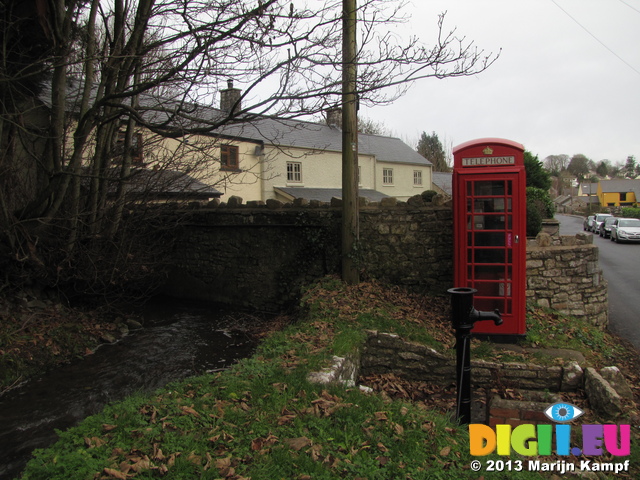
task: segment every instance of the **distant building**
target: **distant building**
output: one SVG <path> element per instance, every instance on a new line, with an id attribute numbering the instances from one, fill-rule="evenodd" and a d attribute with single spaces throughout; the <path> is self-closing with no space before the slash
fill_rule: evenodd
<path id="1" fill-rule="evenodd" d="M 224 200 L 233 195 L 241 197 L 246 201 L 276 199 L 286 201 L 301 197 L 313 200 L 329 201 L 333 197 L 341 197 L 342 181 L 342 145 L 341 110 L 337 108 L 326 110 L 326 121 L 322 123 L 260 116 L 243 117 L 210 132 L 208 127 L 233 116 L 230 111 L 241 109 L 242 92 L 229 81 L 228 88 L 221 91 L 219 108 L 196 104 L 184 104 L 175 99 L 145 94 L 139 97 L 141 118 L 154 124 L 164 124 L 184 133 L 168 138 L 144 128 L 141 122 L 133 135 L 128 154 L 138 183 L 157 182 L 150 190 L 155 198 L 196 199 L 203 201 L 213 198 Z M 374 201 L 390 196 L 405 200 L 432 188 L 432 164 L 398 138 L 376 135 L 358 134 L 358 182 L 360 195 Z M 126 125 L 122 123 L 106 162 L 110 169 L 123 164 Z M 68 79 L 69 92 L 67 105 L 71 121 L 75 121 L 81 90 L 78 79 Z M 95 139 L 91 139 L 84 151 L 86 165 L 91 165 L 95 154 Z M 50 92 L 44 91 L 41 102 L 45 108 L 50 107 Z M 180 109 L 185 115 L 174 114 Z M 130 192 L 139 188 L 132 185 Z"/>
<path id="2" fill-rule="evenodd" d="M 626 206 L 633 207 L 637 207 L 640 200 L 640 180 L 615 179 L 613 180 L 603 180 L 598 183 L 597 195 L 602 206 L 613 207 L 613 206 L 622 207 Z"/>
<path id="3" fill-rule="evenodd" d="M 248 200 L 266 200 L 272 198 L 285 201 L 301 198 L 329 201 L 332 196 L 341 197 L 342 179 L 342 144 L 341 111 L 338 107 L 326 111 L 326 122 L 322 123 L 272 118 L 259 118 L 250 122 L 227 125 L 218 130 L 221 151 L 220 158 L 221 166 L 227 176 L 226 181 L 215 186 L 228 195 L 236 195 Z M 432 187 L 432 164 L 398 138 L 376 135 L 358 134 L 358 176 L 359 194 L 374 202 L 389 195 L 403 201 Z M 227 108 L 229 89 L 221 91 L 221 109 Z M 249 184 L 242 181 L 241 175 L 249 171 L 253 173 L 255 182 Z M 240 94 L 235 90 L 234 95 Z"/>
<path id="4" fill-rule="evenodd" d="M 581 183 L 579 186 L 578 192 L 578 196 L 596 196 L 598 191 L 598 187 L 599 183 L 590 183 L 586 182 L 588 183 Z"/>

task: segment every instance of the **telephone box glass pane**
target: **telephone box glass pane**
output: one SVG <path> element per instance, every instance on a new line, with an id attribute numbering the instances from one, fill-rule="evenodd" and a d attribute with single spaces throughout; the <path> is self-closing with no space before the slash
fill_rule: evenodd
<path id="1" fill-rule="evenodd" d="M 513 313 L 512 308 L 512 300 L 509 298 L 482 298 L 474 297 L 474 306 L 477 310 L 484 311 L 492 311 L 498 309 L 501 314 L 505 314 L 509 315 Z"/>
<path id="2" fill-rule="evenodd" d="M 475 232 L 475 246 L 505 246 L 505 236 L 504 232 Z"/>
<path id="3" fill-rule="evenodd" d="M 512 293 L 512 266 L 514 242 L 513 221 L 513 182 L 509 180 L 471 180 L 466 183 L 467 200 L 466 205 L 467 278 L 467 285 L 476 289 L 475 303 L 477 309 L 491 311 L 498 309 L 501 313 L 510 314 L 512 307 L 511 299 Z"/>
<path id="4" fill-rule="evenodd" d="M 494 180 L 492 181 L 475 181 L 475 190 L 474 192 L 475 196 L 505 196 L 505 180 Z"/>
<path id="5" fill-rule="evenodd" d="M 505 212 L 505 198 L 484 198 L 480 199 L 476 198 L 474 204 L 474 213 L 482 213 Z M 508 203 L 509 212 L 511 208 L 510 202 Z"/>
<path id="6" fill-rule="evenodd" d="M 473 261 L 475 263 L 479 263 L 492 264 L 497 263 L 504 264 L 506 259 L 505 256 L 505 249 L 486 249 L 476 249 Z"/>

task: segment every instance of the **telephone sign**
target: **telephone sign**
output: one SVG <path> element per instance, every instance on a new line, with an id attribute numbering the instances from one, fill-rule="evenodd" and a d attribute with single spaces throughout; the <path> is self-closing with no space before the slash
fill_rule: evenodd
<path id="1" fill-rule="evenodd" d="M 474 333 L 502 335 L 524 335 L 526 331 L 525 319 L 526 251 L 526 184 L 524 164 L 524 147 L 520 144 L 509 140 L 494 138 L 487 138 L 466 142 L 454 148 L 453 194 L 454 206 L 454 286 L 477 289 L 474 300 L 474 308 L 485 311 L 499 310 L 504 323 L 498 327 L 491 322 L 481 322 L 474 329 Z"/>

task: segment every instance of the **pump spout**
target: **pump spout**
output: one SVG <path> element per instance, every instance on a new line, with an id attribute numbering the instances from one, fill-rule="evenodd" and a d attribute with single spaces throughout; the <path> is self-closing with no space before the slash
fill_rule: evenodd
<path id="1" fill-rule="evenodd" d="M 470 320 L 472 324 L 478 321 L 489 320 L 493 320 L 496 326 L 503 324 L 503 320 L 498 309 L 495 309 L 494 312 L 479 311 L 474 308 L 473 307 L 469 315 Z"/>

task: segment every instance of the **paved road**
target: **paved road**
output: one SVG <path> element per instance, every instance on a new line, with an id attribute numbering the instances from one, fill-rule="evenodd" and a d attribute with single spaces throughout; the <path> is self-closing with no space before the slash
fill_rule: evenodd
<path id="1" fill-rule="evenodd" d="M 609 329 L 632 343 L 640 351 L 640 244 L 620 244 L 594 235 L 594 242 L 599 248 L 599 264 L 608 283 L 609 321 Z M 571 235 L 583 231 L 582 223 L 584 218 L 564 215 L 556 215 L 556 219 L 560 221 L 560 234 L 565 235 Z"/>

